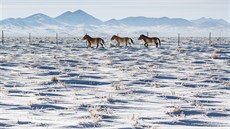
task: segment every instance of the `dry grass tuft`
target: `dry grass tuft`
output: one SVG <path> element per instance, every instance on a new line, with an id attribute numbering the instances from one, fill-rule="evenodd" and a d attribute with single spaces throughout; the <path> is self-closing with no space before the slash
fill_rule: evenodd
<path id="1" fill-rule="evenodd" d="M 177 113 L 181 111 L 181 108 L 179 106 L 176 106 L 176 108 L 175 106 L 173 110 L 171 110 L 171 113 Z"/>
<path id="2" fill-rule="evenodd" d="M 109 102 L 113 102 L 114 99 L 113 99 L 112 95 L 108 95 L 107 97 L 106 95 L 106 100 Z"/>
<path id="3" fill-rule="evenodd" d="M 101 117 L 96 110 L 91 110 L 90 112 L 89 110 L 90 116 L 90 118 L 94 121 L 92 122 L 96 122 L 95 123 L 100 121 L 102 118 Z"/>
<path id="4" fill-rule="evenodd" d="M 184 53 L 185 51 L 183 48 L 179 47 L 175 50 L 181 53 Z"/>
<path id="5" fill-rule="evenodd" d="M 184 112 L 180 109 L 182 108 L 178 106 L 174 106 L 174 108 L 168 111 L 166 114 L 169 114 L 171 116 L 182 117 L 186 116 L 182 113 Z"/>
<path id="6" fill-rule="evenodd" d="M 213 52 L 218 53 L 224 52 L 224 50 L 222 49 L 217 49 Z"/>
<path id="7" fill-rule="evenodd" d="M 57 77 L 53 77 L 52 76 L 51 81 L 55 83 L 59 82 L 59 81 Z"/>
<path id="8" fill-rule="evenodd" d="M 137 126 L 139 122 L 139 116 L 135 114 L 131 114 L 133 115 L 128 116 L 128 119 L 134 122 L 134 126 Z"/>
<path id="9" fill-rule="evenodd" d="M 90 107 L 88 111 L 89 111 L 91 120 L 95 123 L 99 122 L 102 118 L 100 114 L 100 112 L 105 111 L 106 111 L 106 108 L 105 108 L 101 106 L 93 106 L 91 107 Z"/>
<path id="10" fill-rule="evenodd" d="M 125 89 L 126 85 L 118 83 L 114 83 L 113 82 L 112 87 L 114 87 L 115 90 L 121 90 Z"/>
<path id="11" fill-rule="evenodd" d="M 175 96 L 176 94 L 176 92 L 175 91 L 171 89 L 170 91 L 171 95 Z"/>
<path id="12" fill-rule="evenodd" d="M 151 85 L 155 87 L 156 88 L 160 87 L 160 83 L 159 85 L 158 81 L 154 81 L 154 83 L 153 81 Z"/>
<path id="13" fill-rule="evenodd" d="M 220 58 L 220 55 L 215 53 L 211 55 L 212 60 L 213 59 L 217 59 Z"/>

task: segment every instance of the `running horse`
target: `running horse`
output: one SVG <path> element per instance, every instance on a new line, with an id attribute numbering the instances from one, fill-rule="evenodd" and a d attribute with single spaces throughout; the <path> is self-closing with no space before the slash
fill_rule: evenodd
<path id="1" fill-rule="evenodd" d="M 97 48 L 99 47 L 99 43 L 102 47 L 103 48 L 104 48 L 103 43 L 105 46 L 104 41 L 102 38 L 98 37 L 93 38 L 86 34 L 83 38 L 82 40 L 86 40 L 88 42 L 87 49 L 89 46 L 90 48 L 92 44 L 96 43 L 97 45 L 96 49 Z"/>
<path id="2" fill-rule="evenodd" d="M 131 43 L 133 44 L 134 44 L 132 39 L 128 37 L 120 37 L 116 35 L 113 35 L 111 39 L 111 41 L 114 40 L 116 40 L 117 43 L 116 46 L 120 46 L 121 43 L 125 43 L 127 47 L 128 44 L 131 46 Z M 130 40 L 131 42 L 130 44 Z"/>
<path id="3" fill-rule="evenodd" d="M 146 36 L 143 34 L 142 33 L 138 39 L 139 40 L 144 40 L 145 43 L 144 44 L 145 47 L 148 47 L 149 43 L 154 43 L 156 46 L 157 49 L 159 45 L 160 47 L 161 43 L 161 42 L 159 38 L 157 37 L 150 37 Z"/>

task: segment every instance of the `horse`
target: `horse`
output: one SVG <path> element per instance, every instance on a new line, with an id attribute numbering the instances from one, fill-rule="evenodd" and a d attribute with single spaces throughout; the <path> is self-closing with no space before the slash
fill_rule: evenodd
<path id="1" fill-rule="evenodd" d="M 145 47 L 148 47 L 148 44 L 151 43 L 155 43 L 157 49 L 159 44 L 159 46 L 161 46 L 161 42 L 159 38 L 157 37 L 149 37 L 142 34 L 141 34 L 139 38 L 137 39 L 140 40 L 144 40 L 145 43 L 144 44 Z"/>
<path id="2" fill-rule="evenodd" d="M 121 43 L 125 43 L 127 47 L 128 43 L 131 47 L 131 43 L 134 44 L 132 39 L 128 37 L 120 37 L 116 35 L 113 35 L 111 39 L 111 41 L 116 40 L 117 43 L 116 46 L 120 46 Z M 131 42 L 132 43 L 129 42 L 130 40 Z"/>
<path id="3" fill-rule="evenodd" d="M 96 43 L 97 45 L 96 49 L 97 48 L 99 47 L 99 43 L 102 47 L 103 48 L 104 48 L 103 43 L 105 46 L 104 41 L 102 38 L 98 37 L 93 38 L 86 34 L 83 38 L 82 40 L 86 40 L 88 42 L 87 49 L 89 46 L 90 48 L 92 44 Z"/>

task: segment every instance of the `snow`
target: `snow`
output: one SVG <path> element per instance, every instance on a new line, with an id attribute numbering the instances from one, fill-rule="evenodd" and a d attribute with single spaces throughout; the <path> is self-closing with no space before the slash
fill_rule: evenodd
<path id="1" fill-rule="evenodd" d="M 56 35 L 57 32 L 61 35 L 59 36 L 70 37 L 75 37 L 82 36 L 87 33 L 92 35 L 99 36 L 111 36 L 115 34 L 117 34 L 135 37 L 139 36 L 140 34 L 144 34 L 149 33 L 149 35 L 153 35 L 157 37 L 174 37 L 178 35 L 178 33 L 180 33 L 182 38 L 183 37 L 208 37 L 210 31 L 212 33 L 212 37 L 229 37 L 230 33 L 230 29 L 224 28 L 215 28 L 217 27 L 209 28 L 185 27 L 178 27 L 160 26 L 144 27 L 120 25 L 119 26 L 113 25 L 99 25 L 101 26 L 93 25 L 81 25 L 71 26 L 67 25 L 63 26 L 51 25 L 45 25 L 37 27 L 32 27 L 28 26 L 24 27 L 18 27 L 11 25 L 4 25 L 6 26 L 2 26 L 2 31 L 3 30 L 6 37 L 25 37 L 29 35 L 30 32 L 32 36 L 37 37 L 52 37 Z"/>
<path id="2" fill-rule="evenodd" d="M 230 38 L 223 38 L 219 40 L 212 38 L 214 46 L 209 46 L 206 38 L 185 37 L 181 39 L 182 43 L 178 48 L 177 43 L 177 38 L 161 37 L 162 41 L 162 45 L 159 49 L 152 46 L 145 48 L 142 41 L 137 40 L 138 37 L 133 37 L 135 44 L 131 47 L 109 47 L 115 42 L 110 42 L 110 37 L 104 37 L 106 44 L 106 48 L 94 48 L 86 49 L 85 42 L 80 40 L 82 37 L 69 38 L 60 37 L 59 44 L 51 43 L 51 41 L 55 42 L 55 38 L 49 37 L 33 37 L 31 46 L 28 43 L 28 39 L 24 37 L 6 37 L 6 43 L 0 46 L 0 119 L 0 128 L 61 128 L 152 128 L 157 129 L 180 128 L 223 128 L 227 129 L 230 125 L 230 60 Z"/>

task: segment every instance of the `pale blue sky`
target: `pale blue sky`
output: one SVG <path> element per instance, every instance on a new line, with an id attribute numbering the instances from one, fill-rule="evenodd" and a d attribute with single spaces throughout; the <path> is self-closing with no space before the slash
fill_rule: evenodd
<path id="1" fill-rule="evenodd" d="M 0 12 L 1 10 L 0 16 L 0 20 L 11 17 L 16 18 L 21 17 L 25 17 L 31 15 L 35 13 L 43 13 L 48 15 L 52 17 L 55 17 L 60 14 L 66 11 L 75 11 L 79 9 L 83 10 L 92 15 L 104 21 L 114 18 L 119 19 L 130 16 L 138 16 L 157 17 L 161 17 L 165 16 L 173 18 L 185 18 L 189 20 L 197 19 L 201 17 L 208 17 L 220 19 L 221 18 L 230 22 L 230 0 L 0 0 Z"/>

